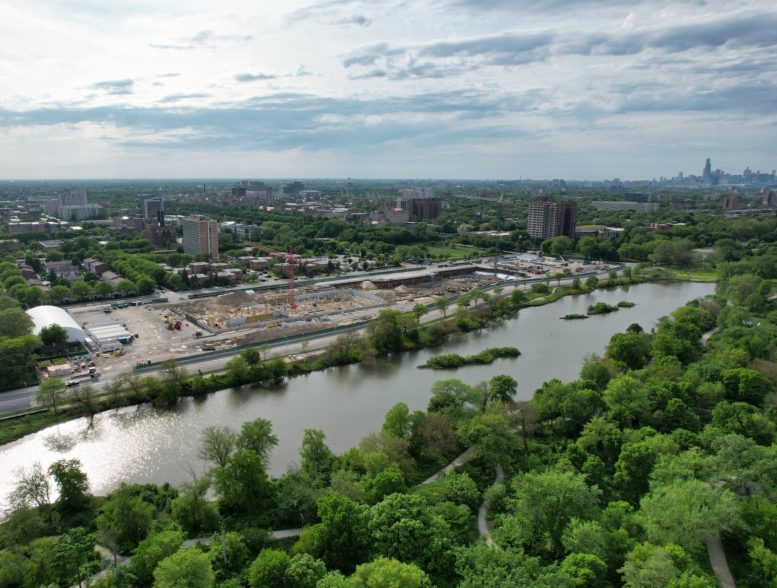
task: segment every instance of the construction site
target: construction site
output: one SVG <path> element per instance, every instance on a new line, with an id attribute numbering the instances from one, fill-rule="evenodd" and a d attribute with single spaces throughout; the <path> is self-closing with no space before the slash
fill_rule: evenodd
<path id="1" fill-rule="evenodd" d="M 417 304 L 431 305 L 438 297 L 447 297 L 454 303 L 457 297 L 473 290 L 509 282 L 527 288 L 534 281 L 593 274 L 610 268 L 600 263 L 569 262 L 536 254 L 519 254 L 474 262 L 438 263 L 425 268 L 403 268 L 396 271 L 323 280 L 295 287 L 291 283 L 270 288 L 244 287 L 206 297 L 194 294 L 186 301 L 114 308 L 108 316 L 93 307 L 71 310 L 85 327 L 122 327 L 132 334 L 130 343 L 122 345 L 121 353 L 97 354 L 104 369 L 122 369 L 153 361 L 159 361 L 251 344 L 261 345 L 272 340 L 315 332 L 333 327 L 344 327 L 373 318 L 382 308 L 393 308 L 406 313 Z"/>
<path id="2" fill-rule="evenodd" d="M 377 276 L 370 280 L 335 280 L 297 289 L 291 305 L 288 294 L 280 290 L 262 291 L 245 290 L 232 292 L 218 296 L 165 306 L 160 312 L 164 321 L 174 324 L 194 325 L 196 338 L 200 339 L 204 350 L 227 348 L 231 346 L 263 342 L 283 336 L 299 335 L 334 326 L 345 326 L 375 316 L 380 309 L 391 307 L 405 312 L 418 303 L 429 304 L 438 296 L 455 296 L 493 283 L 493 276 L 476 274 L 470 267 L 455 277 L 437 278 L 432 270 Z"/>
<path id="3" fill-rule="evenodd" d="M 297 288 L 265 290 L 241 289 L 217 296 L 163 306 L 161 315 L 168 325 L 184 324 L 195 329 L 194 337 L 201 340 L 203 350 L 208 350 L 267 341 L 283 336 L 299 335 L 334 326 L 346 326 L 375 316 L 380 309 L 389 307 L 408 312 L 416 303 L 429 304 L 441 296 L 453 299 L 470 291 L 508 281 L 555 278 L 591 273 L 608 269 L 603 263 L 587 264 L 543 257 L 536 254 L 501 256 L 497 261 L 442 263 L 423 269 L 415 269 L 373 275 L 368 280 L 362 276 L 328 280 Z"/>

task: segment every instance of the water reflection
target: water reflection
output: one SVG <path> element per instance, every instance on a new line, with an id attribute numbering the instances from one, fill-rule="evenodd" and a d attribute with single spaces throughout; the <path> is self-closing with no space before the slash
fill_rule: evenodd
<path id="1" fill-rule="evenodd" d="M 0 510 L 14 483 L 12 471 L 39 460 L 45 469 L 57 459 L 80 459 L 88 475 L 93 493 L 104 494 L 117 486 L 120 481 L 178 484 L 190 480 L 190 471 L 203 472 L 205 465 L 197 455 L 202 429 L 212 425 L 227 425 L 238 428 L 246 421 L 261 417 L 271 420 L 280 441 L 272 456 L 271 471 L 275 476 L 284 472 L 290 463 L 296 463 L 304 428 L 322 429 L 332 450 L 339 453 L 358 443 L 361 437 L 380 428 L 386 411 L 397 402 L 406 402 L 411 410 L 425 409 L 433 382 L 454 377 L 473 385 L 503 372 L 519 380 L 519 397 L 526 400 L 545 380 L 555 377 L 566 381 L 576 378 L 586 353 L 602 353 L 611 335 L 636 322 L 649 331 L 659 318 L 690 299 L 712 293 L 714 284 L 648 284 L 563 299 L 553 305 L 523 310 L 518 317 L 489 330 L 457 338 L 442 348 L 402 354 L 361 366 L 345 366 L 303 376 L 270 388 L 226 390 L 205 397 L 181 399 L 175 409 L 165 410 L 146 405 L 127 407 L 95 415 L 91 429 L 87 418 L 63 423 L 0 448 Z M 431 357 L 443 353 L 476 354 L 486 347 L 517 346 L 522 354 L 516 359 L 500 360 L 489 366 L 470 366 L 450 372 L 416 368 Z M 615 304 L 623 299 L 637 303 L 635 307 L 581 321 L 561 321 L 558 317 L 571 313 L 584 313 L 589 305 L 599 302 Z"/>
<path id="2" fill-rule="evenodd" d="M 45 447 L 53 452 L 65 453 L 74 447 L 78 441 L 76 434 L 64 435 L 59 432 L 57 432 L 44 438 L 43 441 Z"/>

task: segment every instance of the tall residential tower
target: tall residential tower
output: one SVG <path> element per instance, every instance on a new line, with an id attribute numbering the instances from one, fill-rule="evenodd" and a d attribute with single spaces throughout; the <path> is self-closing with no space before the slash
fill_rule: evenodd
<path id="1" fill-rule="evenodd" d="M 572 202 L 557 202 L 551 198 L 546 197 L 535 199 L 529 206 L 527 225 L 527 230 L 530 236 L 536 239 L 544 239 L 564 235 L 574 239 L 576 224 L 576 204 Z"/>
<path id="2" fill-rule="evenodd" d="M 217 261 L 219 257 L 218 238 L 218 222 L 203 216 L 196 216 L 185 217 L 182 220 L 184 253 L 192 255 L 209 255 L 212 261 Z"/>

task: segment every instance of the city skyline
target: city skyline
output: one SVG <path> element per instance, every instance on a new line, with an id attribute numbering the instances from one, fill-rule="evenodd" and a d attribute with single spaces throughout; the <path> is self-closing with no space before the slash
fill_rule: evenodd
<path id="1" fill-rule="evenodd" d="M 507 177 L 495 178 L 459 177 L 385 177 L 307 176 L 303 175 L 289 176 L 252 176 L 248 174 L 240 176 L 225 176 L 197 175 L 186 177 L 92 177 L 0 178 L 0 183 L 10 184 L 17 183 L 60 183 L 71 186 L 83 182 L 127 182 L 131 183 L 180 181 L 187 182 L 206 182 L 210 181 L 224 183 L 263 182 L 296 182 L 303 186 L 300 181 L 315 184 L 326 182 L 333 182 L 422 183 L 437 182 L 498 183 L 508 182 L 527 183 L 535 183 L 563 181 L 573 184 L 621 183 L 632 184 L 678 184 L 701 187 L 712 186 L 733 186 L 740 185 L 736 181 L 719 183 L 710 179 L 741 180 L 744 173 L 752 176 L 742 184 L 757 185 L 770 185 L 777 181 L 777 169 L 767 170 L 753 169 L 750 165 L 741 171 L 712 166 L 712 158 L 706 158 L 704 167 L 700 173 L 693 170 L 681 170 L 674 175 L 662 175 L 652 178 L 623 179 L 616 176 L 585 180 L 572 177 L 527 177 L 513 178 Z M 770 176 L 767 182 L 760 179 L 766 176 Z"/>
<path id="2" fill-rule="evenodd" d="M 701 176 L 705 158 L 712 157 L 713 165 L 736 175 L 747 167 L 771 173 L 776 164 L 777 10 L 766 1 L 642 2 L 573 0 L 544 3 L 498 0 L 436 0 L 420 5 L 339 0 L 253 7 L 227 0 L 217 6 L 203 2 L 114 2 L 109 6 L 90 0 L 49 0 L 34 5 L 12 0 L 0 6 L 0 33 L 6 41 L 0 51 L 0 179 L 308 177 L 416 178 L 642 180 L 683 173 Z"/>

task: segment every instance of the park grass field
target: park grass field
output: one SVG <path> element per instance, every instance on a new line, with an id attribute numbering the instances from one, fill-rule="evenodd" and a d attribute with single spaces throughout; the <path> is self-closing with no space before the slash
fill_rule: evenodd
<path id="1" fill-rule="evenodd" d="M 451 246 L 435 246 L 427 246 L 427 248 L 430 256 L 442 257 L 450 259 L 463 259 L 471 257 L 482 256 L 485 254 L 485 250 L 476 248 L 459 248 Z"/>
<path id="2" fill-rule="evenodd" d="M 715 283 L 718 279 L 717 273 L 714 271 L 698 269 L 690 269 L 686 270 L 680 269 L 676 269 L 672 270 L 672 279 L 688 281 L 702 282 Z"/>

